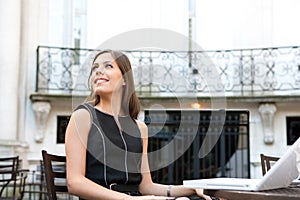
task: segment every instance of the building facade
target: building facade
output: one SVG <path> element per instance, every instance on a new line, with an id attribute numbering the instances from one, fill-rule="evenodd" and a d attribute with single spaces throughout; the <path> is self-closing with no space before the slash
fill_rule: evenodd
<path id="1" fill-rule="evenodd" d="M 46 46 L 73 47 L 84 50 L 85 44 L 89 44 L 92 36 L 84 26 L 90 19 L 87 11 L 90 5 L 82 1 L 70 1 L 32 0 L 26 1 L 18 0 L 2 1 L 0 3 L 1 14 L 0 61 L 0 80 L 2 86 L 0 90 L 3 95 L 0 102 L 0 121 L 1 125 L 0 136 L 0 146 L 1 156 L 17 154 L 21 156 L 25 168 L 34 168 L 41 158 L 41 150 L 45 149 L 52 153 L 64 154 L 64 144 L 57 142 L 57 117 L 70 115 L 75 106 L 84 100 L 86 93 L 75 94 L 71 91 L 60 89 L 55 92 L 41 92 L 38 87 L 39 83 L 37 78 L 39 74 L 37 70 L 48 70 L 50 66 L 43 66 L 38 56 L 43 57 L 37 50 L 39 46 Z M 198 103 L 201 109 L 221 108 L 231 110 L 249 110 L 250 133 L 250 157 L 251 177 L 261 177 L 259 153 L 271 154 L 275 156 L 281 156 L 289 145 L 292 136 L 299 137 L 299 118 L 300 114 L 299 101 L 299 54 L 300 49 L 297 45 L 289 43 L 287 47 L 263 47 L 248 49 L 207 51 L 205 55 L 210 55 L 217 70 L 221 74 L 218 78 L 222 81 L 223 87 L 221 95 L 193 93 L 193 102 L 184 103 L 178 108 L 177 98 L 167 93 L 145 95 L 142 91 L 139 95 L 143 109 L 149 109 L 158 107 L 168 109 L 199 109 L 199 107 L 192 107 L 191 103 Z M 276 12 L 277 7 L 268 1 L 267 8 L 261 8 L 261 5 L 254 4 L 252 8 L 258 6 L 261 10 L 265 9 L 265 15 L 261 15 L 263 20 L 268 20 L 271 12 Z M 188 42 L 183 45 L 181 50 L 186 53 L 190 51 Z M 178 49 L 167 49 L 171 58 Z M 198 66 L 197 55 L 192 60 L 192 66 Z M 187 40 L 196 38 L 190 38 L 187 30 L 183 30 Z M 175 67 L 170 63 L 160 64 L 160 66 Z M 188 10 L 181 15 L 188 19 Z M 235 33 L 239 38 L 243 38 L 243 33 Z M 101 44 L 106 47 L 108 43 L 101 40 Z M 196 55 L 199 49 L 192 49 Z M 275 27 L 271 27 L 266 31 L 271 31 Z M 197 86 L 200 87 L 200 83 L 196 79 Z M 258 37 L 263 42 L 265 37 Z M 183 26 L 188 25 L 187 19 Z M 254 54 L 260 52 L 257 58 Z M 141 113 L 141 120 L 143 120 L 143 113 Z M 170 68 L 162 68 L 166 71 Z M 175 73 L 181 74 L 175 69 Z M 294 5 L 294 1 L 289 4 Z M 176 58 L 181 57 L 176 54 Z M 186 60 L 190 60 L 187 55 Z M 137 75 L 137 80 L 141 77 Z M 123 50 L 124 46 L 119 47 Z M 273 39 L 267 38 L 268 41 Z"/>

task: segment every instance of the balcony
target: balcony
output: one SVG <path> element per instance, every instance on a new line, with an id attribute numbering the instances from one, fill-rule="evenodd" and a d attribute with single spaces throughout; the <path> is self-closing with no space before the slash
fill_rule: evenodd
<path id="1" fill-rule="evenodd" d="M 193 97 L 207 99 L 214 97 L 217 98 L 238 99 L 244 101 L 258 101 L 260 102 L 269 101 L 273 102 L 278 100 L 283 101 L 300 100 L 300 46 L 292 46 L 290 47 L 280 47 L 211 51 L 158 51 L 144 50 L 124 51 L 131 61 L 132 65 L 136 88 L 137 95 L 142 99 L 146 98 L 151 99 L 168 99 L 184 97 Z M 66 48 L 43 46 L 38 46 L 37 50 L 36 71 L 36 84 L 35 93 L 31 94 L 31 100 L 46 100 L 77 98 L 84 98 L 88 93 L 88 77 L 93 57 L 98 50 L 96 49 L 84 49 Z"/>

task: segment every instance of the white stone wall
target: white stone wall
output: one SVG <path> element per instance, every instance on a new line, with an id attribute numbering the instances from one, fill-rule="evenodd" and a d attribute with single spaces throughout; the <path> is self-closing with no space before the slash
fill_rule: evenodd
<path id="1" fill-rule="evenodd" d="M 56 143 L 56 115 L 69 115 L 73 107 L 66 101 L 50 101 L 51 108 L 46 125 L 44 140 L 38 143 L 35 139 L 37 124 L 30 95 L 35 92 L 36 64 L 36 49 L 38 45 L 57 46 L 63 46 L 72 45 L 69 39 L 72 35 L 72 25 L 67 27 L 66 21 L 62 21 L 66 15 L 67 21 L 71 21 L 69 13 L 63 13 L 67 6 L 60 1 L 40 0 L 0 0 L 0 86 L 0 91 L 2 95 L 0 102 L 0 155 L 20 154 L 23 159 L 25 167 L 32 168 L 41 158 L 41 150 L 46 148 L 49 152 L 64 154 L 64 145 Z M 198 1 L 197 5 L 196 24 L 197 28 L 196 32 L 197 42 L 206 49 L 249 47 L 260 47 L 276 45 L 299 45 L 298 40 L 299 31 L 297 27 L 299 16 L 297 9 L 299 4 L 297 0 L 277 1 L 247 1 L 236 15 L 229 16 L 225 13 L 234 13 L 239 7 L 240 1 L 230 0 L 231 6 L 227 6 L 225 10 L 220 2 L 212 1 L 207 5 L 207 1 Z M 238 102 L 232 101 L 227 103 L 227 109 L 250 109 L 250 143 L 251 173 L 253 177 L 261 176 L 259 158 L 259 152 L 280 156 L 287 149 L 286 142 L 286 131 L 285 116 L 300 116 L 300 109 L 297 101 L 290 102 L 282 101 L 275 102 L 277 109 L 274 120 L 274 143 L 270 145 L 265 145 L 261 117 L 258 111 L 259 102 Z M 131 18 L 117 19 L 115 24 L 123 24 L 120 29 L 109 32 L 108 15 L 101 16 L 102 12 L 88 16 L 88 37 L 86 43 L 92 48 L 97 46 L 103 41 L 114 35 L 136 28 L 142 28 L 155 27 L 173 29 L 166 19 L 160 20 L 158 16 L 164 16 L 163 11 L 168 8 L 166 3 L 150 4 L 152 14 L 160 4 L 159 15 L 153 15 L 153 20 L 149 16 L 142 18 L 143 12 L 134 13 L 133 7 L 127 7 L 126 11 L 132 13 Z M 185 34 L 186 20 L 180 20 L 181 24 L 176 21 L 174 30 Z M 187 11 L 176 12 L 172 10 L 168 12 L 168 19 L 172 20 L 172 13 L 181 13 L 182 17 L 187 17 Z M 106 22 L 105 31 L 103 34 L 103 22 Z M 260 15 L 253 15 L 252 11 L 258 12 Z M 173 9 L 182 9 L 183 6 L 178 6 Z M 243 13 L 243 9 L 248 9 L 248 13 Z M 216 20 L 224 20 L 222 26 L 218 26 L 222 22 Z M 253 22 L 262 21 L 258 25 Z M 204 13 L 202 8 L 208 8 Z M 137 26 L 131 26 L 134 21 Z M 245 23 L 248 19 L 252 23 Z M 182 5 L 184 0 L 177 4 Z M 66 1 L 71 5 L 72 1 Z M 293 13 L 288 9 L 294 9 Z M 264 26 L 270 22 L 270 26 Z M 139 19 L 144 21 L 135 22 Z M 284 24 L 284 28 L 279 28 Z M 281 30 L 281 34 L 276 33 Z M 55 9 L 58 14 L 54 13 Z"/>

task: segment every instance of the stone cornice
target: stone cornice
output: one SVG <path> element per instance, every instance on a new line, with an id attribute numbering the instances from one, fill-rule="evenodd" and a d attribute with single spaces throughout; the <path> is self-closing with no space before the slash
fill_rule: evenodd
<path id="1" fill-rule="evenodd" d="M 5 140 L 1 139 L 0 142 L 0 146 L 15 147 L 21 147 L 26 148 L 28 147 L 28 143 L 27 143 L 23 141 L 13 140 Z"/>
<path id="2" fill-rule="evenodd" d="M 300 95 L 263 95 L 261 96 L 230 96 L 220 97 L 216 96 L 212 97 L 203 96 L 193 97 L 178 97 L 156 96 L 139 96 L 140 101 L 150 101 L 148 102 L 155 101 L 163 101 L 172 102 L 177 100 L 178 99 L 182 98 L 187 99 L 191 98 L 195 99 L 195 98 L 199 101 L 206 102 L 210 102 L 212 98 L 215 100 L 224 100 L 232 102 L 250 102 L 248 103 L 255 102 L 261 103 L 280 102 L 300 102 Z M 68 101 L 83 101 L 86 97 L 86 95 L 82 95 L 60 94 L 47 94 L 33 93 L 29 96 L 32 102 L 39 101 L 61 102 Z"/>

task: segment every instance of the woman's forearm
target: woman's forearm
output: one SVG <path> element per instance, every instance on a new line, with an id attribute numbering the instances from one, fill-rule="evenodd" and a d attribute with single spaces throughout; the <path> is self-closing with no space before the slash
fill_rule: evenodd
<path id="1" fill-rule="evenodd" d="M 173 185 L 175 186 L 171 186 L 169 190 L 170 196 L 176 197 L 183 196 L 189 196 L 195 194 L 196 194 L 195 190 L 190 188 L 186 188 L 181 185 Z"/>
<path id="2" fill-rule="evenodd" d="M 68 187 L 69 193 L 80 197 L 84 199 L 97 200 L 125 200 L 130 198 L 131 197 L 123 193 L 118 192 L 111 190 L 108 189 L 95 183 L 84 177 L 82 178 L 74 178 L 70 180 L 69 178 L 68 183 Z"/>
<path id="3" fill-rule="evenodd" d="M 168 188 L 169 190 L 170 196 L 175 197 L 185 196 L 189 196 L 194 194 L 196 193 L 194 189 L 186 188 L 185 188 L 181 185 L 174 185 L 170 187 L 167 185 L 152 183 L 151 184 L 145 185 L 140 186 L 140 192 L 144 195 L 152 195 L 167 196 L 168 194 Z"/>

